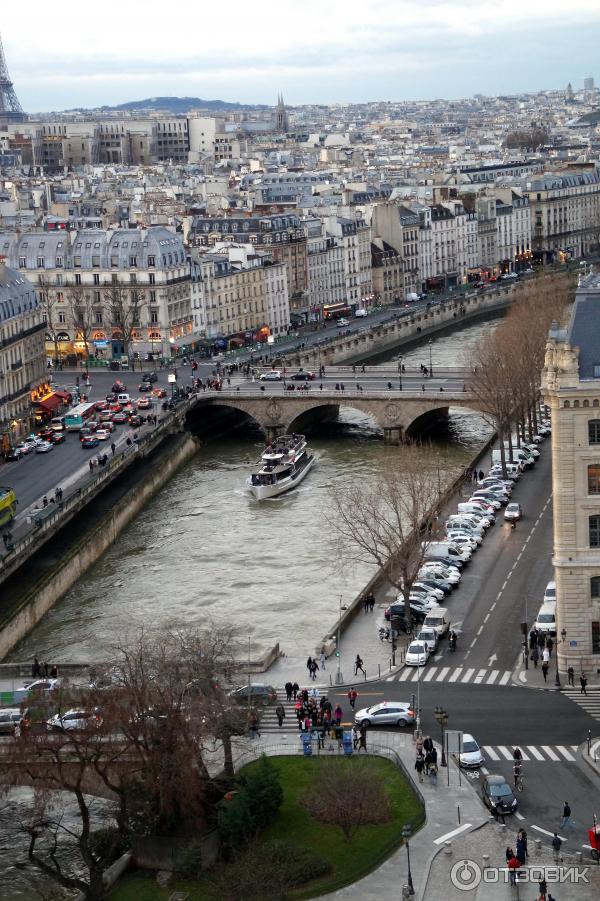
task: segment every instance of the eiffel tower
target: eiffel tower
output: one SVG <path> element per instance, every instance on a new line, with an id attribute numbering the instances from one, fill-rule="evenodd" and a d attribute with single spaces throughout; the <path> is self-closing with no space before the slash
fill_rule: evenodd
<path id="1" fill-rule="evenodd" d="M 0 121 L 7 121 L 20 122 L 25 121 L 27 117 L 21 106 L 14 90 L 13 84 L 10 78 L 4 54 L 1 38 L 0 39 Z"/>

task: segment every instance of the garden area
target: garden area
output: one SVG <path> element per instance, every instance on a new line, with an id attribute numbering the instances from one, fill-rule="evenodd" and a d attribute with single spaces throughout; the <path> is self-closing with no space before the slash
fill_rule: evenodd
<path id="1" fill-rule="evenodd" d="M 241 781 L 250 780 L 263 768 L 263 778 L 258 788 L 258 803 L 263 810 L 276 803 L 270 820 L 246 841 L 239 841 L 248 821 L 248 810 L 243 807 L 231 812 L 225 807 L 225 821 L 221 820 L 221 835 L 226 847 L 230 844 L 231 852 L 210 871 L 191 873 L 194 868 L 193 854 L 180 866 L 191 875 L 173 878 L 166 887 L 159 886 L 150 871 L 136 871 L 125 876 L 110 893 L 110 901 L 167 901 L 173 892 L 182 892 L 191 901 L 223 901 L 227 899 L 305 899 L 328 893 L 361 878 L 383 862 L 402 842 L 402 827 L 409 822 L 415 831 L 424 820 L 422 806 L 401 771 L 390 761 L 378 757 L 324 759 L 297 757 L 271 757 L 252 763 L 239 773 Z"/>

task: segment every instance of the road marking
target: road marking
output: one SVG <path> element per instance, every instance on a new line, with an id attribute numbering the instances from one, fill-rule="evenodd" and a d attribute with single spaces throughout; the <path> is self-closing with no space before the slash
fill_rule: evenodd
<path id="1" fill-rule="evenodd" d="M 493 670 L 488 678 L 486 682 L 487 685 L 490 685 L 494 683 L 500 671 L 498 670 Z"/>
<path id="2" fill-rule="evenodd" d="M 483 625 L 481 625 L 478 630 L 477 635 L 478 636 L 480 635 L 483 630 Z"/>
<path id="3" fill-rule="evenodd" d="M 465 823 L 457 828 L 439 837 L 438 839 L 434 840 L 434 844 L 438 845 L 463 832 L 467 829 L 471 828 L 471 823 Z"/>
<path id="4" fill-rule="evenodd" d="M 491 605 L 490 610 L 491 611 L 493 611 L 495 609 L 497 601 L 496 601 Z M 501 596 L 501 593 L 500 593 L 497 598 L 498 600 Z"/>
<path id="5" fill-rule="evenodd" d="M 486 767 L 482 766 L 480 768 L 481 772 L 483 775 L 487 775 L 489 774 L 489 770 Z"/>
<path id="6" fill-rule="evenodd" d="M 464 683 L 469 681 L 473 675 L 475 671 L 475 668 L 471 668 L 469 669 L 468 669 L 464 676 L 460 681 Z"/>
<path id="7" fill-rule="evenodd" d="M 515 816 L 520 820 L 525 820 L 525 816 L 520 813 L 517 811 L 515 811 Z"/>
<path id="8" fill-rule="evenodd" d="M 502 595 L 502 591 L 499 591 L 497 595 L 496 601 L 500 600 L 500 599 Z M 492 607 L 489 609 L 493 609 L 493 607 Z"/>
<path id="9" fill-rule="evenodd" d="M 559 756 L 555 754 L 555 752 L 548 746 L 541 746 L 541 748 L 548 756 L 552 761 L 558 761 L 560 760 Z"/>
<path id="10" fill-rule="evenodd" d="M 437 677 L 436 681 L 442 681 L 450 670 L 450 667 L 444 667 L 440 672 Z"/>
<path id="11" fill-rule="evenodd" d="M 531 746 L 527 746 L 527 751 L 536 759 L 542 762 L 545 758 L 543 756 L 535 747 Z"/>
<path id="12" fill-rule="evenodd" d="M 498 684 L 501 685 L 505 685 L 509 680 L 511 675 L 510 671 L 506 671 L 505 673 L 500 680 Z"/>
<path id="13" fill-rule="evenodd" d="M 523 552 L 521 550 L 517 556 L 517 561 L 521 559 L 522 555 Z"/>
<path id="14" fill-rule="evenodd" d="M 437 667 L 431 667 L 426 673 L 423 677 L 422 680 L 423 682 L 427 682 L 431 680 L 436 672 L 437 671 Z"/>
<path id="15" fill-rule="evenodd" d="M 456 682 L 462 672 L 463 667 L 458 667 L 453 673 L 452 675 L 448 681 L 451 683 Z"/>
<path id="16" fill-rule="evenodd" d="M 565 757 L 566 760 L 572 762 L 576 759 L 565 747 L 561 746 L 556 746 L 556 750 Z"/>
<path id="17" fill-rule="evenodd" d="M 480 669 L 474 681 L 475 684 L 480 684 L 483 680 L 483 679 L 486 674 L 487 670 L 485 669 Z"/>
<path id="18" fill-rule="evenodd" d="M 506 759 L 511 761 L 513 760 L 513 756 L 512 752 L 508 750 L 509 749 L 505 746 L 497 746 L 498 750 L 502 756 Z"/>
<path id="19" fill-rule="evenodd" d="M 523 749 L 519 749 L 521 750 L 522 758 L 524 761 L 529 762 L 530 760 L 529 756 L 526 753 Z"/>
<path id="20" fill-rule="evenodd" d="M 486 624 L 490 617 L 490 613 L 488 612 L 485 617 L 484 620 L 484 624 L 485 622 Z"/>
<path id="21" fill-rule="evenodd" d="M 530 540 L 531 536 L 532 538 L 531 534 L 527 536 L 526 541 L 525 543 L 527 544 Z"/>
<path id="22" fill-rule="evenodd" d="M 399 675 L 398 681 L 404 681 L 408 679 L 409 675 L 409 670 L 406 666 Z"/>
<path id="23" fill-rule="evenodd" d="M 499 755 L 495 752 L 493 748 L 489 746 L 483 746 L 483 749 L 486 753 L 493 761 L 497 761 L 501 759 L 500 758 Z"/>
<path id="24" fill-rule="evenodd" d="M 532 823 L 531 828 L 535 829 L 540 832 L 546 835 L 553 837 L 554 833 L 533 824 Z M 567 840 L 568 839 L 559 835 L 558 837 L 560 838 L 562 842 L 566 842 Z"/>
<path id="25" fill-rule="evenodd" d="M 476 636 L 471 643 L 470 646 L 471 649 L 475 644 L 477 639 L 476 640 Z"/>
<path id="26" fill-rule="evenodd" d="M 502 586 L 502 591 L 504 591 L 504 588 L 505 590 L 507 584 L 507 580 L 505 580 Z"/>

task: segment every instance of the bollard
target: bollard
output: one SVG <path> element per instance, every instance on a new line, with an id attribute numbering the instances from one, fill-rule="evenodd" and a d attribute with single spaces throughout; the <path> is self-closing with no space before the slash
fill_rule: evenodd
<path id="1" fill-rule="evenodd" d="M 581 851 L 577 851 L 576 853 L 575 851 L 575 858 L 577 863 L 581 863 L 582 862 L 583 854 Z"/>
<path id="2" fill-rule="evenodd" d="M 447 855 L 451 855 L 452 853 L 452 845 L 451 841 L 445 841 L 444 846 L 444 854 Z"/>
<path id="3" fill-rule="evenodd" d="M 542 845 L 541 844 L 541 839 L 539 839 L 535 838 L 535 847 L 536 853 L 540 854 L 541 852 Z"/>
<path id="4" fill-rule="evenodd" d="M 490 855 L 486 853 L 485 852 L 482 856 L 483 865 L 486 870 L 489 865 Z"/>
<path id="5" fill-rule="evenodd" d="M 378 677 L 380 680 L 381 676 L 381 666 L 382 665 L 378 664 Z"/>
<path id="6" fill-rule="evenodd" d="M 403 885 L 402 888 L 402 901 L 407 901 L 410 897 L 410 890 L 408 886 L 409 885 Z"/>

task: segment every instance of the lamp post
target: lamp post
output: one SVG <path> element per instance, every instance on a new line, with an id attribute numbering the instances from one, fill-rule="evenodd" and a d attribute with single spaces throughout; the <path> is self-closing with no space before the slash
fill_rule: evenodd
<path id="1" fill-rule="evenodd" d="M 448 722 L 448 713 L 440 706 L 436 706 L 435 711 L 435 717 L 441 727 L 442 749 L 441 766 L 446 767 L 447 763 L 445 753 L 445 728 Z"/>
<path id="2" fill-rule="evenodd" d="M 412 834 L 412 828 L 411 824 L 405 824 L 402 828 L 402 835 L 405 842 L 407 853 L 407 868 L 408 866 L 407 883 L 409 896 L 414 896 L 415 892 L 413 884 L 410 860 L 410 853 L 409 840 Z"/>
<path id="3" fill-rule="evenodd" d="M 556 665 L 555 684 L 556 688 L 561 687 L 561 683 L 560 679 L 558 661 L 558 647 L 560 643 L 565 643 L 567 633 L 564 627 L 561 631 L 561 641 L 559 642 L 557 637 L 556 648 Z"/>
<path id="4" fill-rule="evenodd" d="M 398 359 L 398 370 L 399 386 L 399 390 L 402 391 L 403 390 L 402 379 L 402 356 L 400 355 Z"/>
<path id="5" fill-rule="evenodd" d="M 429 357 L 430 361 L 429 376 L 431 378 L 433 378 L 432 357 L 432 346 L 433 342 L 431 338 L 430 338 L 428 342 L 429 348 Z"/>
<path id="6" fill-rule="evenodd" d="M 340 646 L 341 640 L 341 619 L 342 611 L 347 609 L 346 605 L 342 605 L 342 594 L 339 597 L 339 613 L 337 633 L 336 651 L 337 661 L 336 684 L 343 684 L 343 675 L 341 671 L 341 650 Z"/>

